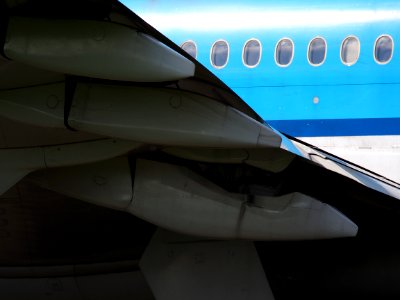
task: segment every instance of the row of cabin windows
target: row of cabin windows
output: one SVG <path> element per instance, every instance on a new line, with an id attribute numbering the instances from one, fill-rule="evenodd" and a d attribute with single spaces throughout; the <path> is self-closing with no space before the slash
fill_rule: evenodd
<path id="1" fill-rule="evenodd" d="M 360 53 L 360 42 L 358 38 L 354 36 L 348 36 L 343 41 L 341 47 L 340 56 L 343 64 L 350 66 L 355 64 L 358 60 Z M 377 63 L 382 64 L 386 64 L 392 59 L 394 44 L 392 37 L 388 35 L 382 35 L 376 40 L 374 48 L 374 57 Z M 308 60 L 311 65 L 315 66 L 319 66 L 323 64 L 326 58 L 327 48 L 327 44 L 325 39 L 321 37 L 316 37 L 310 41 L 308 48 Z M 242 57 L 244 65 L 251 68 L 256 67 L 259 63 L 261 59 L 262 46 L 259 40 L 255 39 L 251 39 L 244 44 Z M 290 65 L 294 56 L 294 44 L 292 40 L 288 38 L 283 38 L 277 44 L 275 50 L 275 61 L 278 66 L 285 67 Z M 211 63 L 215 68 L 224 68 L 228 62 L 229 56 L 229 44 L 223 40 L 218 40 L 212 45 L 210 57 Z M 187 41 L 180 46 L 195 59 L 197 55 L 197 45 L 192 41 Z"/>

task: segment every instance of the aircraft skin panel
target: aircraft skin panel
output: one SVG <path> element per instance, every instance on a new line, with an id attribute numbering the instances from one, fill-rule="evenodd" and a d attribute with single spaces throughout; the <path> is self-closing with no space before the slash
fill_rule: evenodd
<path id="1" fill-rule="evenodd" d="M 212 300 L 216 300 L 226 297 L 233 300 L 248 299 L 273 300 L 275 299 L 268 282 L 264 275 L 264 271 L 261 267 L 260 261 L 256 254 L 256 249 L 253 244 L 245 241 L 230 241 L 226 242 L 214 241 L 203 241 L 194 239 L 188 236 L 183 236 L 164 231 L 159 229 L 153 237 L 140 262 L 144 275 L 148 281 L 156 298 L 161 300 L 188 299 L 200 300 L 206 298 Z M 230 287 L 221 293 L 220 285 Z M 161 266 L 164 272 L 159 272 Z M 191 270 L 189 275 L 187 269 Z"/>
<path id="2" fill-rule="evenodd" d="M 178 45 L 190 40 L 195 43 L 197 50 L 196 59 L 235 91 L 267 124 L 288 135 L 307 141 L 313 138 L 313 145 L 341 155 L 348 160 L 353 160 L 356 155 L 344 149 L 328 148 L 319 142 L 319 137 L 342 137 L 395 136 L 400 135 L 400 102 L 397 97 L 400 93 L 400 70 L 397 64 L 400 17 L 400 6 L 398 1 L 337 1 L 330 3 L 311 0 L 299 2 L 289 0 L 276 3 L 272 1 L 252 1 L 244 3 L 240 1 L 224 1 L 218 4 L 201 5 L 196 2 L 173 8 L 163 3 L 123 1 L 148 22 L 156 27 Z M 395 181 L 399 179 L 396 169 L 378 167 L 373 157 L 377 154 L 385 167 L 400 159 L 398 154 L 384 152 L 378 143 L 370 139 L 354 139 L 359 142 L 358 147 L 369 147 L 373 153 L 356 158 L 356 162 Z M 218 40 L 225 40 L 229 46 L 228 62 L 224 68 L 212 67 L 210 53 L 213 43 Z M 287 67 L 278 66 L 275 55 L 278 41 L 288 37 L 293 43 L 293 58 Z M 253 38 L 260 42 L 260 61 L 255 67 L 244 66 L 243 51 L 245 43 Z M 319 66 L 313 66 L 309 61 L 309 47 L 312 40 L 318 37 L 323 38 L 326 44 L 325 59 Z M 347 64 L 342 60 L 341 48 L 346 37 L 355 37 L 359 43 L 358 57 L 354 64 Z M 380 63 L 375 56 L 375 44 L 382 35 L 392 38 L 392 53 L 387 63 Z M 372 160 L 369 164 L 368 157 Z"/>
<path id="3" fill-rule="evenodd" d="M 14 1 L 0 0 L 0 78 L 8 78 L 0 81 L 0 143 L 0 237 L 5 243 L 0 252 L 0 261 L 11 269 L 0 268 L 0 275 L 7 277 L 33 274 L 39 277 L 68 277 L 49 284 L 56 291 L 65 282 L 66 295 L 77 295 L 76 286 L 66 270 L 73 270 L 73 277 L 78 278 L 86 269 L 88 289 L 104 283 L 112 270 L 124 273 L 117 262 L 125 258 L 139 260 L 146 256 L 144 249 L 157 227 L 190 235 L 189 240 L 168 240 L 166 247 L 149 248 L 160 259 L 158 264 L 150 258 L 152 274 L 146 278 L 154 295 L 201 295 L 201 286 L 211 280 L 210 291 L 219 298 L 238 289 L 244 294 L 235 293 L 236 299 L 247 299 L 249 295 L 275 297 L 276 284 L 269 289 L 264 262 L 269 255 L 254 250 L 254 242 L 293 241 L 348 238 L 363 242 L 391 237 L 399 230 L 400 192 L 399 185 L 363 168 L 281 133 L 268 125 L 263 111 L 255 111 L 250 99 L 243 100 L 232 88 L 242 88 L 248 92 L 255 86 L 249 81 L 240 82 L 242 69 L 255 78 L 262 72 L 261 80 L 268 77 L 290 88 L 288 97 L 292 98 L 300 92 L 297 85 L 288 85 L 295 75 L 296 57 L 288 68 L 279 68 L 266 56 L 276 43 L 266 44 L 260 65 L 251 69 L 243 66 L 239 45 L 252 38 L 254 25 L 264 26 L 265 38 L 271 33 L 268 18 L 239 22 L 234 10 L 240 8 L 239 1 L 231 2 L 226 16 L 235 23 L 225 38 L 234 37 L 232 30 L 243 24 L 243 29 L 234 42 L 227 66 L 211 72 L 206 68 L 213 39 L 223 39 L 224 27 L 212 32 L 211 40 L 199 30 L 200 61 L 205 58 L 204 66 L 169 39 L 189 35 L 190 25 L 176 36 L 161 26 L 155 29 L 140 18 L 144 9 L 172 9 L 171 2 L 132 2 L 133 12 L 115 0 L 30 0 Z M 363 18 L 394 20 L 398 15 L 388 13 L 389 1 L 377 13 L 361 12 L 354 29 L 361 25 Z M 196 1 L 187 6 L 177 4 L 175 12 L 191 16 L 185 8 L 197 9 L 200 15 L 205 2 Z M 22 278 L 22 284 L 36 290 L 40 281 L 35 278 Z M 174 272 L 188 284 L 168 285 L 168 280 L 174 280 Z M 310 23 L 296 32 L 300 36 L 304 30 L 312 33 L 314 19 L 310 18 Z M 247 240 L 244 247 L 229 247 L 230 240 Z M 302 107 L 301 103 L 288 102 L 287 117 L 291 117 L 290 109 Z M 322 16 L 338 13 L 324 3 Z M 259 14 L 265 12 L 265 2 L 257 1 Z M 322 99 L 311 104 L 329 110 Z M 253 90 L 257 99 L 268 85 Z M 192 285 L 194 263 L 199 280 Z M 169 27 L 185 25 L 178 17 Z M 129 280 L 118 281 L 118 274 L 112 284 L 130 284 Z M 342 29 L 353 20 L 345 14 Z M 333 63 L 329 57 L 317 72 Z M 97 267 L 99 262 L 111 263 L 110 268 Z M 29 273 L 16 267 L 37 267 Z M 228 2 L 221 2 L 215 8 L 222 11 Z M 227 79 L 238 80 L 236 85 L 227 85 Z M 328 262 L 336 254 L 330 254 L 321 261 Z M 251 17 L 253 12 L 243 9 L 241 13 Z M 101 218 L 98 214 L 113 214 L 112 218 Z M 390 70 L 394 65 L 389 64 L 378 70 Z M 297 36 L 283 35 L 297 43 Z M 332 79 L 321 76 L 321 84 Z M 265 72 L 270 62 L 273 73 Z M 276 256 L 284 264 L 288 258 Z M 298 7 L 291 0 L 287 7 Z M 202 21 L 206 28 L 214 23 Z M 232 281 L 241 283 L 233 289 Z M 51 293 L 38 298 L 58 295 Z M 341 80 L 336 87 L 345 86 Z M 394 117 L 388 113 L 381 118 Z M 291 255 L 298 255 L 294 247 Z M 93 262 L 93 268 L 84 267 Z M 206 263 L 203 252 L 211 264 Z"/>
<path id="4" fill-rule="evenodd" d="M 138 32 L 117 24 L 84 20 L 59 20 L 55 22 L 47 19 L 18 17 L 12 16 L 9 21 L 6 40 L 4 47 L 4 53 L 7 58 L 47 70 L 74 75 L 124 81 L 151 82 L 171 81 L 189 77 L 194 75 L 194 64 L 186 58 L 162 44 L 158 41 Z M 64 50 L 60 56 L 60 46 Z M 129 68 L 134 64 L 137 68 Z M 106 54 L 108 60 L 103 59 Z M 118 43 L 125 40 L 124 44 Z"/>
<path id="5" fill-rule="evenodd" d="M 391 137 L 398 139 L 400 132 L 399 128 L 400 124 L 400 118 L 358 118 L 356 119 L 342 118 L 336 119 L 312 119 L 290 120 L 267 120 L 266 122 L 273 127 L 283 132 L 288 133 L 293 136 L 300 137 L 304 140 L 308 138 L 313 138 L 317 142 L 319 137 L 326 138 L 330 137 L 335 138 L 346 137 L 344 136 L 361 138 L 370 136 L 374 136 L 378 138 Z M 367 147 L 374 148 L 378 146 L 379 149 L 379 143 L 374 140 L 369 143 Z M 361 143 L 357 146 L 363 147 L 363 143 Z M 325 147 L 321 144 L 315 144 L 321 147 Z M 369 141 L 367 138 L 365 141 Z"/>
<path id="6" fill-rule="evenodd" d="M 182 49 L 175 50 L 170 42 L 164 41 L 173 48 L 168 47 L 149 35 L 145 40 L 138 38 L 136 42 L 141 56 L 151 59 L 146 55 L 160 49 L 196 68 L 195 76 L 190 72 L 175 82 L 161 82 L 156 78 L 148 78 L 142 83 L 143 78 L 125 77 L 127 69 L 118 67 L 118 64 L 133 64 L 138 68 L 132 71 L 140 73 L 142 66 L 141 58 L 137 61 L 130 56 L 121 56 L 115 69 L 107 62 L 118 58 L 120 49 L 110 49 L 112 44 L 120 45 L 127 38 L 138 35 L 140 20 L 133 14 L 125 21 L 131 26 L 116 24 L 122 16 L 112 15 L 117 22 L 92 20 L 93 16 L 86 20 L 47 19 L 40 17 L 15 17 L 13 11 L 7 20 L 10 26 L 3 28 L 5 36 L 3 58 L 66 75 L 63 81 L 35 86 L 19 86 L 17 81 L 17 88 L 5 88 L 0 91 L 0 103 L 2 116 L 29 126 L 63 129 L 67 131 L 80 131 L 110 138 L 106 142 L 112 145 L 103 146 L 100 139 L 98 148 L 85 147 L 93 142 L 78 139 L 73 144 L 65 143 L 50 145 L 54 140 L 50 136 L 47 143 L 34 147 L 24 145 L 19 148 L 2 149 L 1 158 L 3 162 L 1 193 L 5 191 L 27 174 L 39 170 L 78 165 L 87 170 L 77 173 L 90 174 L 90 163 L 97 163 L 120 156 L 125 157 L 126 161 L 139 161 L 139 157 L 130 153 L 145 153 L 161 149 L 166 146 L 177 147 L 220 148 L 244 150 L 248 157 L 240 161 L 236 159 L 216 158 L 216 163 L 234 164 L 235 168 L 249 165 L 253 167 L 250 173 L 254 173 L 258 169 L 265 173 L 274 172 L 274 168 L 262 163 L 262 158 L 255 161 L 251 156 L 253 148 L 267 149 L 266 155 L 271 154 L 270 148 L 278 149 L 278 155 L 284 161 L 287 155 L 286 151 L 291 152 L 303 159 L 313 161 L 313 157 L 318 151 L 306 145 L 298 145 L 272 129 L 265 123 L 260 122 L 236 108 L 245 107 L 235 93 L 214 78 L 211 73 L 202 74 L 202 66 L 186 57 Z M 328 163 L 317 162 L 323 167 L 345 176 L 370 188 L 382 191 L 388 183 L 356 168 L 352 171 L 342 170 L 339 159 L 329 159 Z M 49 189 L 55 189 L 81 199 L 95 202 L 97 198 L 102 199 L 100 205 L 108 200 L 92 196 L 99 194 L 96 189 L 92 195 L 88 184 L 77 185 L 75 190 L 62 185 L 63 175 L 63 170 L 55 176 L 61 183 L 52 185 L 51 180 L 39 184 Z M 121 203 L 109 207 L 120 209 L 131 198 L 128 187 L 121 192 Z M 161 225 L 167 227 L 179 218 L 179 214 L 168 215 L 166 211 L 161 211 L 167 221 Z M 95 53 L 98 59 L 103 58 L 99 67 L 94 60 L 86 60 L 88 53 Z M 357 234 L 355 227 L 351 226 L 350 233 L 337 231 L 336 236 Z M 269 237 L 258 234 L 242 234 L 240 238 Z M 289 168 L 295 161 L 289 161 L 289 165 L 284 163 L 282 172 Z M 387 193 L 399 199 L 389 185 Z M 108 176 L 115 180 L 112 168 L 108 168 Z M 93 179 L 95 184 L 102 186 L 102 180 Z M 284 235 L 296 239 L 296 233 Z M 188 183 L 191 175 L 181 181 Z M 72 58 L 76 58 L 76 64 L 70 64 Z M 143 219 L 149 218 L 149 214 L 142 214 Z M 179 226 L 186 227 L 182 224 L 172 229 L 179 231 Z M 66 53 L 56 52 L 62 47 Z M 82 31 L 77 30 L 79 24 L 83 26 Z M 56 35 L 58 28 L 63 35 Z M 55 25 L 50 30 L 45 29 L 51 25 Z M 221 234 L 221 238 L 232 236 Z M 144 47 L 149 41 L 152 46 Z M 153 35 L 160 35 L 148 29 Z M 245 191 L 240 190 L 239 194 L 244 195 Z M 189 230 L 194 235 L 197 230 Z M 305 237 L 300 233 L 297 238 Z M 178 155 L 177 159 L 186 159 Z M 285 225 L 276 225 L 285 229 Z M 111 194 L 118 194 L 111 189 Z M 296 218 L 302 213 L 295 213 Z M 164 160 L 174 160 L 170 157 Z M 129 174 L 126 168 L 124 174 Z"/>
<path id="7" fill-rule="evenodd" d="M 373 56 L 375 40 L 383 34 L 392 36 L 394 40 L 394 57 L 397 53 L 396 39 L 400 20 L 400 7 L 397 1 L 380 1 L 377 9 L 375 2 L 355 1 L 337 1 L 333 4 L 309 1 L 298 3 L 286 1 L 277 4 L 270 1 L 253 1 L 244 5 L 241 1 L 198 7 L 198 3 L 183 6 L 178 9 L 144 2 L 139 5 L 125 0 L 125 3 L 179 45 L 188 40 L 196 42 L 198 52 L 197 59 L 235 91 L 267 122 L 272 121 L 275 128 L 295 137 L 310 136 L 383 135 L 399 134 L 396 130 L 400 126 L 389 126 L 398 119 L 399 103 L 394 95 L 399 94 L 399 70 L 394 60 L 384 65 L 376 63 Z M 358 61 L 352 66 L 343 65 L 340 56 L 340 48 L 343 41 L 347 36 L 356 36 L 360 42 L 360 55 Z M 229 44 L 230 52 L 227 66 L 219 70 L 212 67 L 210 61 L 210 50 L 214 41 L 224 38 Z M 290 66 L 284 68 L 277 66 L 274 58 L 277 41 L 286 36 L 294 42 L 294 58 Z M 261 43 L 261 60 L 257 67 L 248 68 L 243 65 L 242 52 L 245 41 L 256 37 Z M 317 67 L 311 66 L 307 59 L 309 42 L 316 37 L 323 37 L 327 43 L 326 59 L 322 65 Z M 350 125 L 348 134 L 344 134 L 345 129 L 339 125 L 345 119 L 355 122 L 355 126 Z M 242 19 L 241 28 L 223 25 L 233 23 L 234 17 Z M 195 27 L 204 19 L 210 20 L 207 27 Z M 299 126 L 304 124 L 298 122 L 314 122 L 309 126 Z M 181 18 L 180 24 L 172 25 Z M 155 16 L 163 16 L 159 20 Z"/>

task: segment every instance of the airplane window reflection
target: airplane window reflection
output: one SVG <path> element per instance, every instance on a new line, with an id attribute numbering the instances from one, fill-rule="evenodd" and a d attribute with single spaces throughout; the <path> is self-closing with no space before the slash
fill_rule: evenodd
<path id="1" fill-rule="evenodd" d="M 195 43 L 191 41 L 186 41 L 188 42 L 183 43 L 181 47 L 182 49 L 194 58 L 198 57 L 197 56 L 197 48 Z"/>
<path id="2" fill-rule="evenodd" d="M 359 57 L 360 51 L 360 43 L 358 39 L 356 37 L 350 36 L 345 39 L 342 43 L 341 52 L 341 56 L 342 62 L 346 65 L 350 66 L 356 63 Z"/>
<path id="3" fill-rule="evenodd" d="M 275 56 L 276 61 L 279 66 L 288 66 L 291 62 L 293 58 L 293 42 L 289 39 L 284 39 L 280 40 L 278 44 L 277 44 Z"/>
<path id="4" fill-rule="evenodd" d="M 308 58 L 310 63 L 315 66 L 321 65 L 324 61 L 326 56 L 326 43 L 324 39 L 322 38 L 315 38 L 310 42 L 308 54 Z"/>
<path id="5" fill-rule="evenodd" d="M 250 40 L 245 44 L 243 52 L 243 61 L 246 66 L 251 67 L 255 67 L 259 63 L 261 56 L 261 46 L 258 40 Z"/>
<path id="6" fill-rule="evenodd" d="M 229 48 L 227 42 L 223 41 L 218 41 L 216 42 L 215 42 L 212 48 L 211 55 L 211 61 L 213 66 L 217 68 L 222 68 L 227 64 L 229 52 Z"/>
<path id="7" fill-rule="evenodd" d="M 393 41 L 391 37 L 389 36 L 382 36 L 376 41 L 375 48 L 375 58 L 377 62 L 382 63 L 388 63 L 392 57 L 393 49 Z"/>

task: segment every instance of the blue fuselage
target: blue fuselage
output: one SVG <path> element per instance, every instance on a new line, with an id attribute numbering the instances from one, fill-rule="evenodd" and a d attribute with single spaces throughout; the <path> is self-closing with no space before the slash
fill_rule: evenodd
<path id="1" fill-rule="evenodd" d="M 296 137 L 333 136 L 400 135 L 400 56 L 396 52 L 396 46 L 400 38 L 400 2 L 395 0 L 375 1 L 332 1 L 328 3 L 321 1 L 225 1 L 124 1 L 130 8 L 179 45 L 189 40 L 194 41 L 197 46 L 197 59 L 236 92 L 264 119 L 275 128 Z M 378 64 L 374 58 L 374 48 L 376 40 L 380 35 L 390 35 L 393 39 L 393 58 L 386 64 Z M 253 68 L 248 68 L 243 64 L 242 53 L 245 42 L 252 38 L 259 39 L 262 48 L 260 64 Z M 349 36 L 358 37 L 360 44 L 360 53 L 357 62 L 350 66 L 344 64 L 340 57 L 342 41 Z M 210 51 L 214 42 L 221 39 L 229 43 L 229 59 L 225 68 L 217 69 L 212 66 L 210 60 Z M 307 59 L 309 42 L 316 37 L 323 37 L 326 42 L 326 59 L 321 66 L 312 66 Z M 292 63 L 286 67 L 279 67 L 275 60 L 276 43 L 283 38 L 290 38 L 294 45 L 294 55 Z"/>

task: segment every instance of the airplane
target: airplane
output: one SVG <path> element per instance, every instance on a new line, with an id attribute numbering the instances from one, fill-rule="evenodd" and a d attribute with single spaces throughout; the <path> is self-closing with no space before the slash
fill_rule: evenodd
<path id="1" fill-rule="evenodd" d="M 246 96 L 225 83 L 229 65 L 211 71 L 201 64 L 200 54 L 192 56 L 170 39 L 172 33 L 149 23 L 144 8 L 170 8 L 171 2 L 129 2 L 130 9 L 116 0 L 29 0 L 15 1 L 1 0 L 0 5 L 0 237 L 0 295 L 7 299 L 111 299 L 204 299 L 288 299 L 299 295 L 313 299 L 348 295 L 389 297 L 400 293 L 389 279 L 383 284 L 376 282 L 374 265 L 368 266 L 370 262 L 388 267 L 398 258 L 395 240 L 399 227 L 400 192 L 398 183 L 283 133 L 270 124 Z M 398 274 L 395 269 L 382 277 L 394 280 Z M 246 73 L 261 70 L 242 66 Z M 186 6 L 178 1 L 174 9 Z M 355 259 L 359 266 L 347 263 Z M 347 270 L 348 276 L 337 276 Z"/>
<path id="2" fill-rule="evenodd" d="M 396 182 L 400 182 L 399 123 L 399 102 L 396 96 L 399 92 L 396 47 L 398 36 L 397 26 L 400 19 L 400 5 L 398 1 L 333 1 L 325 2 L 313 0 L 303 1 L 282 1 L 278 3 L 271 1 L 220 1 L 216 4 L 210 1 L 194 2 L 184 5 L 180 2 L 175 6 L 161 2 L 155 3 L 148 1 L 136 2 L 128 0 L 124 2 L 148 22 L 177 44 L 186 49 L 252 107 L 269 125 L 278 130 L 380 174 Z"/>

